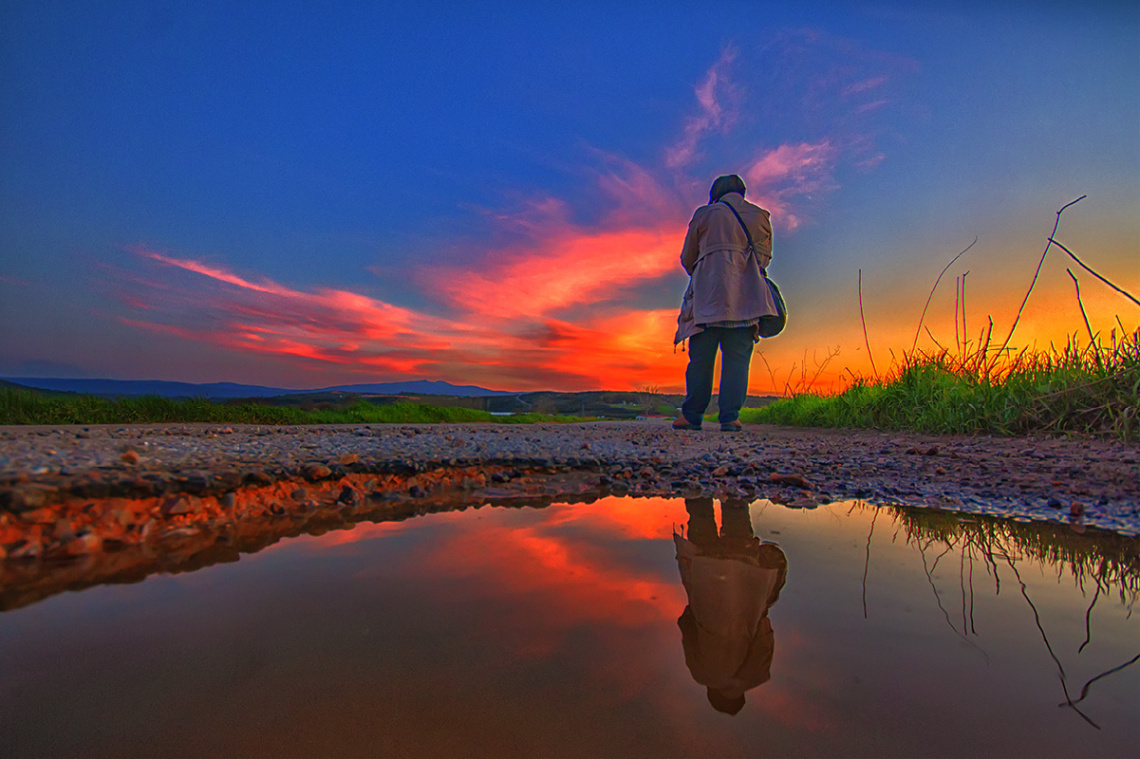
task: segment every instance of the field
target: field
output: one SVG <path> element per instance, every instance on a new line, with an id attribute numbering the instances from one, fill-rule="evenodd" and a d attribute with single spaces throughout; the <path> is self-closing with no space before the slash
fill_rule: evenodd
<path id="1" fill-rule="evenodd" d="M 0 387 L 0 424 L 127 424 L 150 423 L 217 423 L 274 425 L 297 424 L 368 424 L 391 423 L 488 422 L 523 423 L 584 421 L 580 417 L 533 413 L 501 417 L 482 410 L 457 407 L 443 407 L 411 402 L 376 405 L 362 401 L 340 408 L 306 410 L 301 408 L 255 404 L 221 404 L 202 399 L 171 399 L 149 396 L 111 400 L 89 395 L 49 395 L 27 390 Z"/>

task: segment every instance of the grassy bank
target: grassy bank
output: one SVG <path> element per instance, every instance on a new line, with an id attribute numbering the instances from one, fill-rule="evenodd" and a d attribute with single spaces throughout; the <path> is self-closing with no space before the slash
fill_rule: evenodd
<path id="1" fill-rule="evenodd" d="M 485 411 L 454 407 L 437 407 L 412 402 L 381 405 L 360 402 L 343 409 L 306 411 L 299 408 L 219 404 L 203 399 L 175 400 L 153 396 L 135 397 L 111 400 L 89 395 L 46 395 L 24 390 L 0 388 L 0 424 L 127 424 L 150 423 L 214 423 L 280 425 L 285 424 L 349 424 L 475 422 L 524 423 L 585 421 L 579 417 L 537 414 L 494 416 Z"/>
<path id="2" fill-rule="evenodd" d="M 1107 346 L 1092 344 L 1081 349 L 1074 338 L 1063 348 L 1033 353 L 1025 351 L 1011 358 L 996 358 L 984 351 L 959 359 L 948 352 L 910 356 L 902 367 L 880 381 L 860 379 L 837 395 L 800 394 L 759 409 L 746 409 L 740 414 L 743 422 L 808 426 L 904 429 L 935 433 L 991 433 L 1007 435 L 1035 432 L 1073 433 L 1112 437 L 1133 442 L 1140 440 L 1140 330 Z"/>

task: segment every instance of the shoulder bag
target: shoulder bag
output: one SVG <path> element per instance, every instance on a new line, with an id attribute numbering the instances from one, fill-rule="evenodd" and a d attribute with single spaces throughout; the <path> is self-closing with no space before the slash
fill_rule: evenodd
<path id="1" fill-rule="evenodd" d="M 772 297 L 777 309 L 777 315 L 764 315 L 759 317 L 759 335 L 766 338 L 776 336 L 785 328 L 787 321 L 787 308 L 777 284 L 767 276 L 765 267 L 758 268 L 771 293 Z M 735 208 L 725 201 L 719 201 L 727 206 L 736 218 L 745 233 L 748 243 L 745 253 L 750 256 L 755 256 L 759 265 L 759 259 L 751 233 Z"/>

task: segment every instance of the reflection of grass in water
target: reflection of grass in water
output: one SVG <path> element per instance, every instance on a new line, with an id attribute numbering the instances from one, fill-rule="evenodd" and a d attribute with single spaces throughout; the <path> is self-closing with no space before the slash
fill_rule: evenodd
<path id="1" fill-rule="evenodd" d="M 963 641 L 974 647 L 969 635 L 977 635 L 974 625 L 974 560 L 981 559 L 993 580 L 996 594 L 1001 590 L 1001 565 L 1007 566 L 1032 614 L 1043 644 L 1057 668 L 1064 701 L 1058 705 L 1068 707 L 1094 728 L 1101 729 L 1095 720 L 1083 711 L 1080 705 L 1087 697 L 1093 685 L 1126 669 L 1140 661 L 1140 654 L 1109 668 L 1088 679 L 1078 692 L 1071 688 L 1061 656 L 1051 642 L 1041 615 L 1017 566 L 1022 559 L 1056 569 L 1059 581 L 1069 570 L 1083 595 L 1088 596 L 1088 583 L 1096 585 L 1085 615 L 1085 640 L 1076 651 L 1079 655 L 1093 639 L 1092 612 L 1101 596 L 1116 593 L 1130 615 L 1132 606 L 1140 594 L 1140 540 L 1110 533 L 1077 533 L 1067 526 L 1044 523 L 1021 523 L 981 516 L 965 517 L 957 514 L 904 507 L 881 507 L 892 515 L 905 534 L 907 543 L 915 545 L 922 556 L 924 571 L 947 623 Z M 934 573 L 941 559 L 952 551 L 959 555 L 959 581 L 961 585 L 961 631 L 952 619 L 934 580 Z M 880 511 L 876 509 L 868 538 L 867 563 L 864 572 L 864 613 L 866 617 L 866 580 L 875 522 Z M 939 551 L 932 564 L 927 563 L 927 549 Z"/>
<path id="2" fill-rule="evenodd" d="M 493 416 L 487 411 L 456 407 L 440 407 L 408 402 L 385 405 L 375 405 L 362 401 L 342 409 L 312 410 L 251 404 L 237 405 L 214 403 L 204 399 L 177 400 L 153 396 L 134 397 L 111 400 L 89 395 L 47 395 L 25 390 L 0 388 L 0 424 L 103 424 L 170 423 L 323 424 L 479 422 L 533 423 L 583 421 L 577 417 L 537 414 L 525 414 L 506 417 Z"/>
<path id="3" fill-rule="evenodd" d="M 1133 603 L 1140 595 L 1140 539 L 1107 532 L 1091 531 L 1077 534 L 1069 526 L 1038 522 L 1015 522 L 978 515 L 965 516 L 954 513 L 902 507 L 884 507 L 904 530 L 908 541 L 928 545 L 937 543 L 983 560 L 992 567 L 1001 562 L 1030 559 L 1056 569 L 1060 578 L 1068 570 L 1082 588 L 1089 582 L 1118 593 L 1122 603 Z"/>
<path id="4" fill-rule="evenodd" d="M 767 423 L 829 427 L 868 427 L 886 429 L 910 429 L 933 433 L 979 433 L 1020 434 L 1037 431 L 1105 434 L 1128 440 L 1140 439 L 1140 329 L 1120 340 L 1114 331 L 1110 344 L 1080 348 L 1074 338 L 1063 348 L 1032 353 L 1025 351 L 996 365 L 984 348 L 960 358 L 947 350 L 934 354 L 921 353 L 910 356 L 904 366 L 881 380 L 858 379 L 840 394 L 829 396 L 800 394 L 762 408 L 741 410 L 741 420 L 747 423 Z"/>

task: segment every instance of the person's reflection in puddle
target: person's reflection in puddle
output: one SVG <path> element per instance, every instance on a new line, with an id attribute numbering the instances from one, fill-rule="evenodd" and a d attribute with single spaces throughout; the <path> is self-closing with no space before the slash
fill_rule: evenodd
<path id="1" fill-rule="evenodd" d="M 754 535 L 747 501 L 727 498 L 721 504 L 722 526 L 718 534 L 712 498 L 693 498 L 684 500 L 689 517 L 687 538 L 674 533 L 679 569 L 689 602 L 679 620 L 686 663 L 696 682 L 707 687 L 708 700 L 715 709 L 734 716 L 745 704 L 745 692 L 769 680 L 774 650 L 774 637 L 767 609 L 776 602 L 787 578 L 787 559 L 776 544 L 762 542 Z"/>

